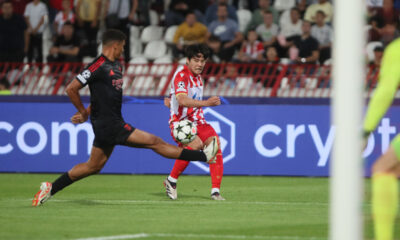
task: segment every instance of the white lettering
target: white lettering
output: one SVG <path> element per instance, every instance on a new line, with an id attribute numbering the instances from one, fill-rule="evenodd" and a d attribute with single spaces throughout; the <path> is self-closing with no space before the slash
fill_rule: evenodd
<path id="1" fill-rule="evenodd" d="M 310 131 L 313 141 L 317 149 L 319 155 L 318 166 L 319 167 L 325 167 L 327 162 L 333 145 L 335 132 L 335 127 L 331 126 L 328 136 L 324 145 L 323 143 L 316 125 L 309 125 L 308 127 Z"/>
<path id="2" fill-rule="evenodd" d="M 389 148 L 390 140 L 390 135 L 396 133 L 396 127 L 392 126 L 390 126 L 390 120 L 389 118 L 385 118 L 381 120 L 381 125 L 378 129 L 378 133 L 382 134 L 381 135 L 381 141 L 382 141 L 381 145 L 382 153 L 387 151 L 386 150 Z"/>
<path id="3" fill-rule="evenodd" d="M 43 126 L 40 124 L 36 122 L 28 122 L 24 124 L 18 129 L 16 138 L 18 147 L 24 152 L 28 154 L 36 154 L 42 151 L 45 147 L 47 143 L 47 135 L 45 130 Z M 25 141 L 25 135 L 28 130 L 32 130 L 37 132 L 39 136 L 39 140 L 36 146 L 28 146 Z"/>
<path id="4" fill-rule="evenodd" d="M 2 121 L 1 123 L 0 121 L 0 130 L 2 129 L 8 132 L 9 133 L 13 130 L 13 126 L 10 123 Z M 0 146 L 0 154 L 6 154 L 12 151 L 13 150 L 13 146 L 9 143 L 3 146 Z"/>
<path id="5" fill-rule="evenodd" d="M 254 142 L 256 149 L 262 156 L 267 157 L 275 157 L 279 155 L 282 151 L 280 147 L 276 147 L 272 149 L 267 149 L 263 144 L 262 140 L 265 134 L 270 133 L 274 133 L 272 134 L 279 135 L 282 129 L 277 126 L 272 124 L 267 124 L 262 126 L 257 130 L 257 131 L 254 138 Z"/>
<path id="6" fill-rule="evenodd" d="M 67 131 L 69 135 L 69 147 L 70 145 L 69 151 L 70 155 L 77 155 L 78 151 L 78 133 L 83 130 L 88 135 L 87 142 L 87 148 L 88 154 L 90 154 L 91 148 L 93 142 L 94 136 L 91 125 L 88 123 L 83 123 L 78 125 L 74 125 L 68 122 L 65 122 L 61 124 L 58 122 L 52 122 L 52 144 L 51 151 L 52 155 L 59 155 L 60 139 L 60 133 L 63 131 Z"/>
<path id="7" fill-rule="evenodd" d="M 292 124 L 288 124 L 290 125 L 287 125 L 287 157 L 290 158 L 294 158 L 295 156 L 295 143 L 298 136 L 305 133 L 305 125 L 300 125 L 296 127 Z"/>
<path id="8" fill-rule="evenodd" d="M 368 139 L 368 142 L 366 147 L 363 153 L 363 156 L 364 158 L 367 157 L 373 152 L 375 144 L 375 139 L 373 134 L 371 134 Z"/>

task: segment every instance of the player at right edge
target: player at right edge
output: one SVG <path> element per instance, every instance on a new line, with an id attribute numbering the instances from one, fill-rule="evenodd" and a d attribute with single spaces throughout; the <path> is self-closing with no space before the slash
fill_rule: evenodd
<path id="1" fill-rule="evenodd" d="M 374 164 L 372 168 L 372 211 L 374 222 L 375 240 L 394 240 L 394 225 L 398 209 L 398 185 L 397 178 L 400 174 L 400 133 L 392 141 L 389 148 Z M 364 123 L 364 141 L 366 142 L 370 134 L 374 131 L 394 99 L 395 95 L 400 83 L 400 39 L 396 39 L 385 49 L 381 67 L 378 86 L 369 104 Z"/>

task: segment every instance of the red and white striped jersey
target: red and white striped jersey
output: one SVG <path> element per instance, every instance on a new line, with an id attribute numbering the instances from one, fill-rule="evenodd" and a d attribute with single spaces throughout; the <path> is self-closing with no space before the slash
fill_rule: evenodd
<path id="1" fill-rule="evenodd" d="M 170 118 L 169 122 L 170 124 L 186 119 L 193 122 L 198 125 L 207 123 L 204 118 L 203 111 L 201 107 L 185 107 L 179 106 L 176 96 L 180 94 L 187 94 L 188 97 L 197 100 L 202 100 L 203 96 L 203 83 L 202 79 L 200 75 L 196 76 L 193 75 L 186 65 L 178 68 L 174 74 L 171 84 L 171 90 L 170 94 L 171 98 L 170 113 Z"/>

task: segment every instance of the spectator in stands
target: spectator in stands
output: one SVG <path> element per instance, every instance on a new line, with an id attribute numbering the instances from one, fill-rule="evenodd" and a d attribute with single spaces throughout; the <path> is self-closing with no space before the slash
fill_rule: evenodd
<path id="1" fill-rule="evenodd" d="M 382 26 L 382 22 L 378 17 L 374 16 L 375 17 L 372 17 L 368 20 L 370 27 L 368 30 L 367 35 L 367 42 L 376 41 L 380 41 L 381 37 Z"/>
<path id="2" fill-rule="evenodd" d="M 7 79 L 8 78 L 4 77 L 0 79 L 0 95 L 10 95 L 12 94 L 10 90 L 10 84 Z"/>
<path id="3" fill-rule="evenodd" d="M 27 5 L 25 11 L 24 15 L 28 26 L 28 31 L 30 35 L 29 46 L 27 54 L 28 62 L 32 62 L 35 56 L 36 63 L 42 63 L 43 61 L 42 49 L 43 39 L 43 33 L 45 26 L 45 18 L 48 14 L 46 5 L 39 0 L 34 0 Z"/>
<path id="4" fill-rule="evenodd" d="M 381 40 L 379 40 L 383 43 L 384 47 L 385 47 L 396 38 L 399 37 L 399 31 L 397 30 L 396 23 L 388 23 L 382 28 L 381 33 Z"/>
<path id="5" fill-rule="evenodd" d="M 175 25 L 179 25 L 183 23 L 185 20 L 185 16 L 189 10 L 189 6 L 187 4 L 184 0 L 172 0 L 169 7 L 169 10 L 165 12 L 165 24 L 167 27 Z"/>
<path id="6" fill-rule="evenodd" d="M 80 48 L 80 44 L 79 40 L 74 32 L 74 25 L 70 22 L 65 22 L 62 29 L 62 34 L 58 36 L 53 47 L 50 50 L 48 58 L 48 62 L 77 62 L 81 61 L 79 56 Z"/>
<path id="7" fill-rule="evenodd" d="M 13 8 L 12 1 L 6 0 L 1 4 L 2 14 L 0 17 L 0 62 L 23 62 L 24 56 L 28 49 L 29 43 L 29 36 L 26 23 L 22 16 L 20 15 L 13 14 Z"/>
<path id="8" fill-rule="evenodd" d="M 49 24 L 51 32 L 54 35 L 56 35 L 57 31 L 58 30 L 54 28 L 54 21 L 56 16 L 58 12 L 63 11 L 63 1 L 65 0 L 46 0 L 46 1 L 48 4 L 49 20 Z M 70 0 L 70 8 L 73 9 L 74 0 Z"/>
<path id="9" fill-rule="evenodd" d="M 267 48 L 266 55 L 266 62 L 270 64 L 278 64 L 280 60 L 278 54 L 277 49 L 273 46 L 271 46 Z"/>
<path id="10" fill-rule="evenodd" d="M 290 46 L 294 48 L 292 49 L 297 49 L 297 53 L 293 60 L 297 63 L 303 63 L 316 64 L 319 58 L 319 45 L 317 40 L 311 36 L 311 23 L 308 21 L 303 21 L 302 28 L 302 34 L 303 35 L 294 37 L 292 41 L 288 42 L 289 47 Z"/>
<path id="11" fill-rule="evenodd" d="M 328 23 L 332 21 L 333 11 L 333 7 L 331 3 L 327 0 L 318 0 L 318 3 L 313 4 L 308 7 L 305 13 L 304 20 L 306 20 L 313 23 L 316 21 L 316 14 L 318 11 L 322 11 L 325 13 L 326 19 L 325 17 L 325 22 Z"/>
<path id="12" fill-rule="evenodd" d="M 126 36 L 128 41 L 124 48 L 124 57 L 125 62 L 129 62 L 130 58 L 130 46 L 129 42 L 130 36 L 130 22 L 135 21 L 135 15 L 138 5 L 138 0 L 106 0 L 105 7 L 106 12 L 107 10 L 106 19 L 106 28 L 114 28 L 119 30 L 123 32 Z"/>
<path id="13" fill-rule="evenodd" d="M 282 35 L 288 40 L 292 37 L 296 35 L 301 35 L 302 31 L 301 28 L 302 24 L 302 20 L 300 18 L 300 12 L 298 8 L 292 8 L 290 11 L 290 15 L 288 19 L 282 19 L 281 17 L 280 26 L 281 30 L 280 31 L 280 35 Z"/>
<path id="14" fill-rule="evenodd" d="M 13 13 L 17 15 L 23 16 L 25 11 L 25 9 L 28 3 L 32 1 L 30 0 L 12 0 L 13 6 Z"/>
<path id="15" fill-rule="evenodd" d="M 209 38 L 208 36 L 207 45 L 211 50 L 210 62 L 219 63 L 221 62 L 221 60 L 219 56 L 220 55 L 221 45 L 222 45 L 221 41 L 218 36 L 212 35 Z"/>
<path id="16" fill-rule="evenodd" d="M 380 68 L 382 60 L 383 55 L 383 51 L 384 51 L 383 47 L 378 46 L 374 48 L 374 60 L 370 62 L 370 65 L 372 65 L 377 68 Z"/>
<path id="17" fill-rule="evenodd" d="M 74 12 L 73 12 L 70 4 L 70 0 L 63 0 L 62 3 L 63 10 L 57 13 L 53 25 L 54 23 L 54 29 L 55 29 L 57 34 L 62 34 L 63 25 L 68 21 L 72 23 L 75 23 L 75 16 Z"/>
<path id="18" fill-rule="evenodd" d="M 218 13 L 219 5 L 222 4 L 227 6 L 227 13 L 228 13 L 227 17 L 237 23 L 238 23 L 238 19 L 236 11 L 236 8 L 230 5 L 228 5 L 228 0 L 217 0 L 216 3 L 213 4 L 208 7 L 205 14 L 205 20 L 207 25 L 209 26 L 212 22 L 217 20 L 218 18 Z"/>
<path id="19" fill-rule="evenodd" d="M 316 24 L 312 26 L 311 31 L 311 36 L 318 40 L 319 46 L 320 55 L 319 60 L 322 65 L 327 59 L 331 58 L 331 45 L 333 37 L 333 33 L 331 27 L 325 23 L 325 13 L 322 11 L 318 11 L 316 14 Z"/>
<path id="20" fill-rule="evenodd" d="M 262 42 L 258 40 L 258 35 L 256 31 L 254 30 L 249 30 L 247 34 L 246 39 L 242 44 L 241 48 L 238 54 L 237 59 L 238 62 L 247 63 L 255 63 L 260 62 L 264 60 L 263 56 L 264 52 L 264 47 Z"/>
<path id="21" fill-rule="evenodd" d="M 236 47 L 238 47 L 241 42 L 243 38 L 241 33 L 239 32 L 239 28 L 237 23 L 231 19 L 228 18 L 228 8 L 226 4 L 221 3 L 218 5 L 218 9 L 217 13 L 218 19 L 212 22 L 208 27 L 209 32 L 208 33 L 208 37 L 214 35 L 218 37 L 221 41 L 221 48 L 219 54 L 221 61 L 230 61 L 232 58 Z"/>
<path id="22" fill-rule="evenodd" d="M 270 0 L 259 0 L 259 8 L 254 11 L 253 11 L 251 19 L 249 23 L 246 28 L 246 30 L 245 32 L 249 31 L 250 29 L 254 29 L 258 27 L 259 25 L 264 23 L 264 12 L 267 11 L 271 12 L 273 16 L 273 22 L 277 24 L 278 23 L 279 15 L 278 11 L 277 11 L 271 6 L 270 5 Z"/>
<path id="23" fill-rule="evenodd" d="M 80 38 L 85 40 L 82 49 L 82 56 L 88 56 L 95 57 L 97 54 L 97 34 L 99 27 L 99 18 L 101 7 L 101 0 L 78 0 L 76 8 L 77 32 L 79 32 L 78 36 L 83 36 Z"/>
<path id="24" fill-rule="evenodd" d="M 189 11 L 186 16 L 185 22 L 180 25 L 177 29 L 174 36 L 173 43 L 176 45 L 173 45 L 173 56 L 175 60 L 178 60 L 181 54 L 183 53 L 185 46 L 193 44 L 205 43 L 207 35 L 207 27 L 197 21 L 196 16 L 193 11 Z"/>
<path id="25" fill-rule="evenodd" d="M 260 36 L 263 41 L 263 44 L 265 48 L 270 47 L 268 46 L 273 46 L 276 42 L 277 37 L 279 28 L 278 27 L 274 22 L 273 24 L 273 16 L 271 12 L 269 11 L 264 11 L 263 14 L 263 19 L 264 19 L 263 23 L 259 25 L 256 29 L 257 34 Z"/>

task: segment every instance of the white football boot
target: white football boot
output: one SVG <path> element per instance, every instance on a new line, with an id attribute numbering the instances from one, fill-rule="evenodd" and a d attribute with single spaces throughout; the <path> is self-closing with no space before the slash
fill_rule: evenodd
<path id="1" fill-rule="evenodd" d="M 211 143 L 204 147 L 203 151 L 205 154 L 207 158 L 207 163 L 211 164 L 216 162 L 216 157 L 215 157 L 217 153 L 219 148 L 217 138 L 218 137 L 214 136 L 211 142 Z"/>
<path id="2" fill-rule="evenodd" d="M 172 186 L 172 185 L 168 179 L 165 179 L 163 182 L 163 184 L 166 190 L 166 193 L 170 199 L 175 200 L 177 199 L 177 194 L 176 183 L 175 186 Z"/>
<path id="3" fill-rule="evenodd" d="M 226 199 L 222 197 L 219 192 L 214 192 L 211 196 L 211 198 L 212 200 L 223 201 Z"/>

